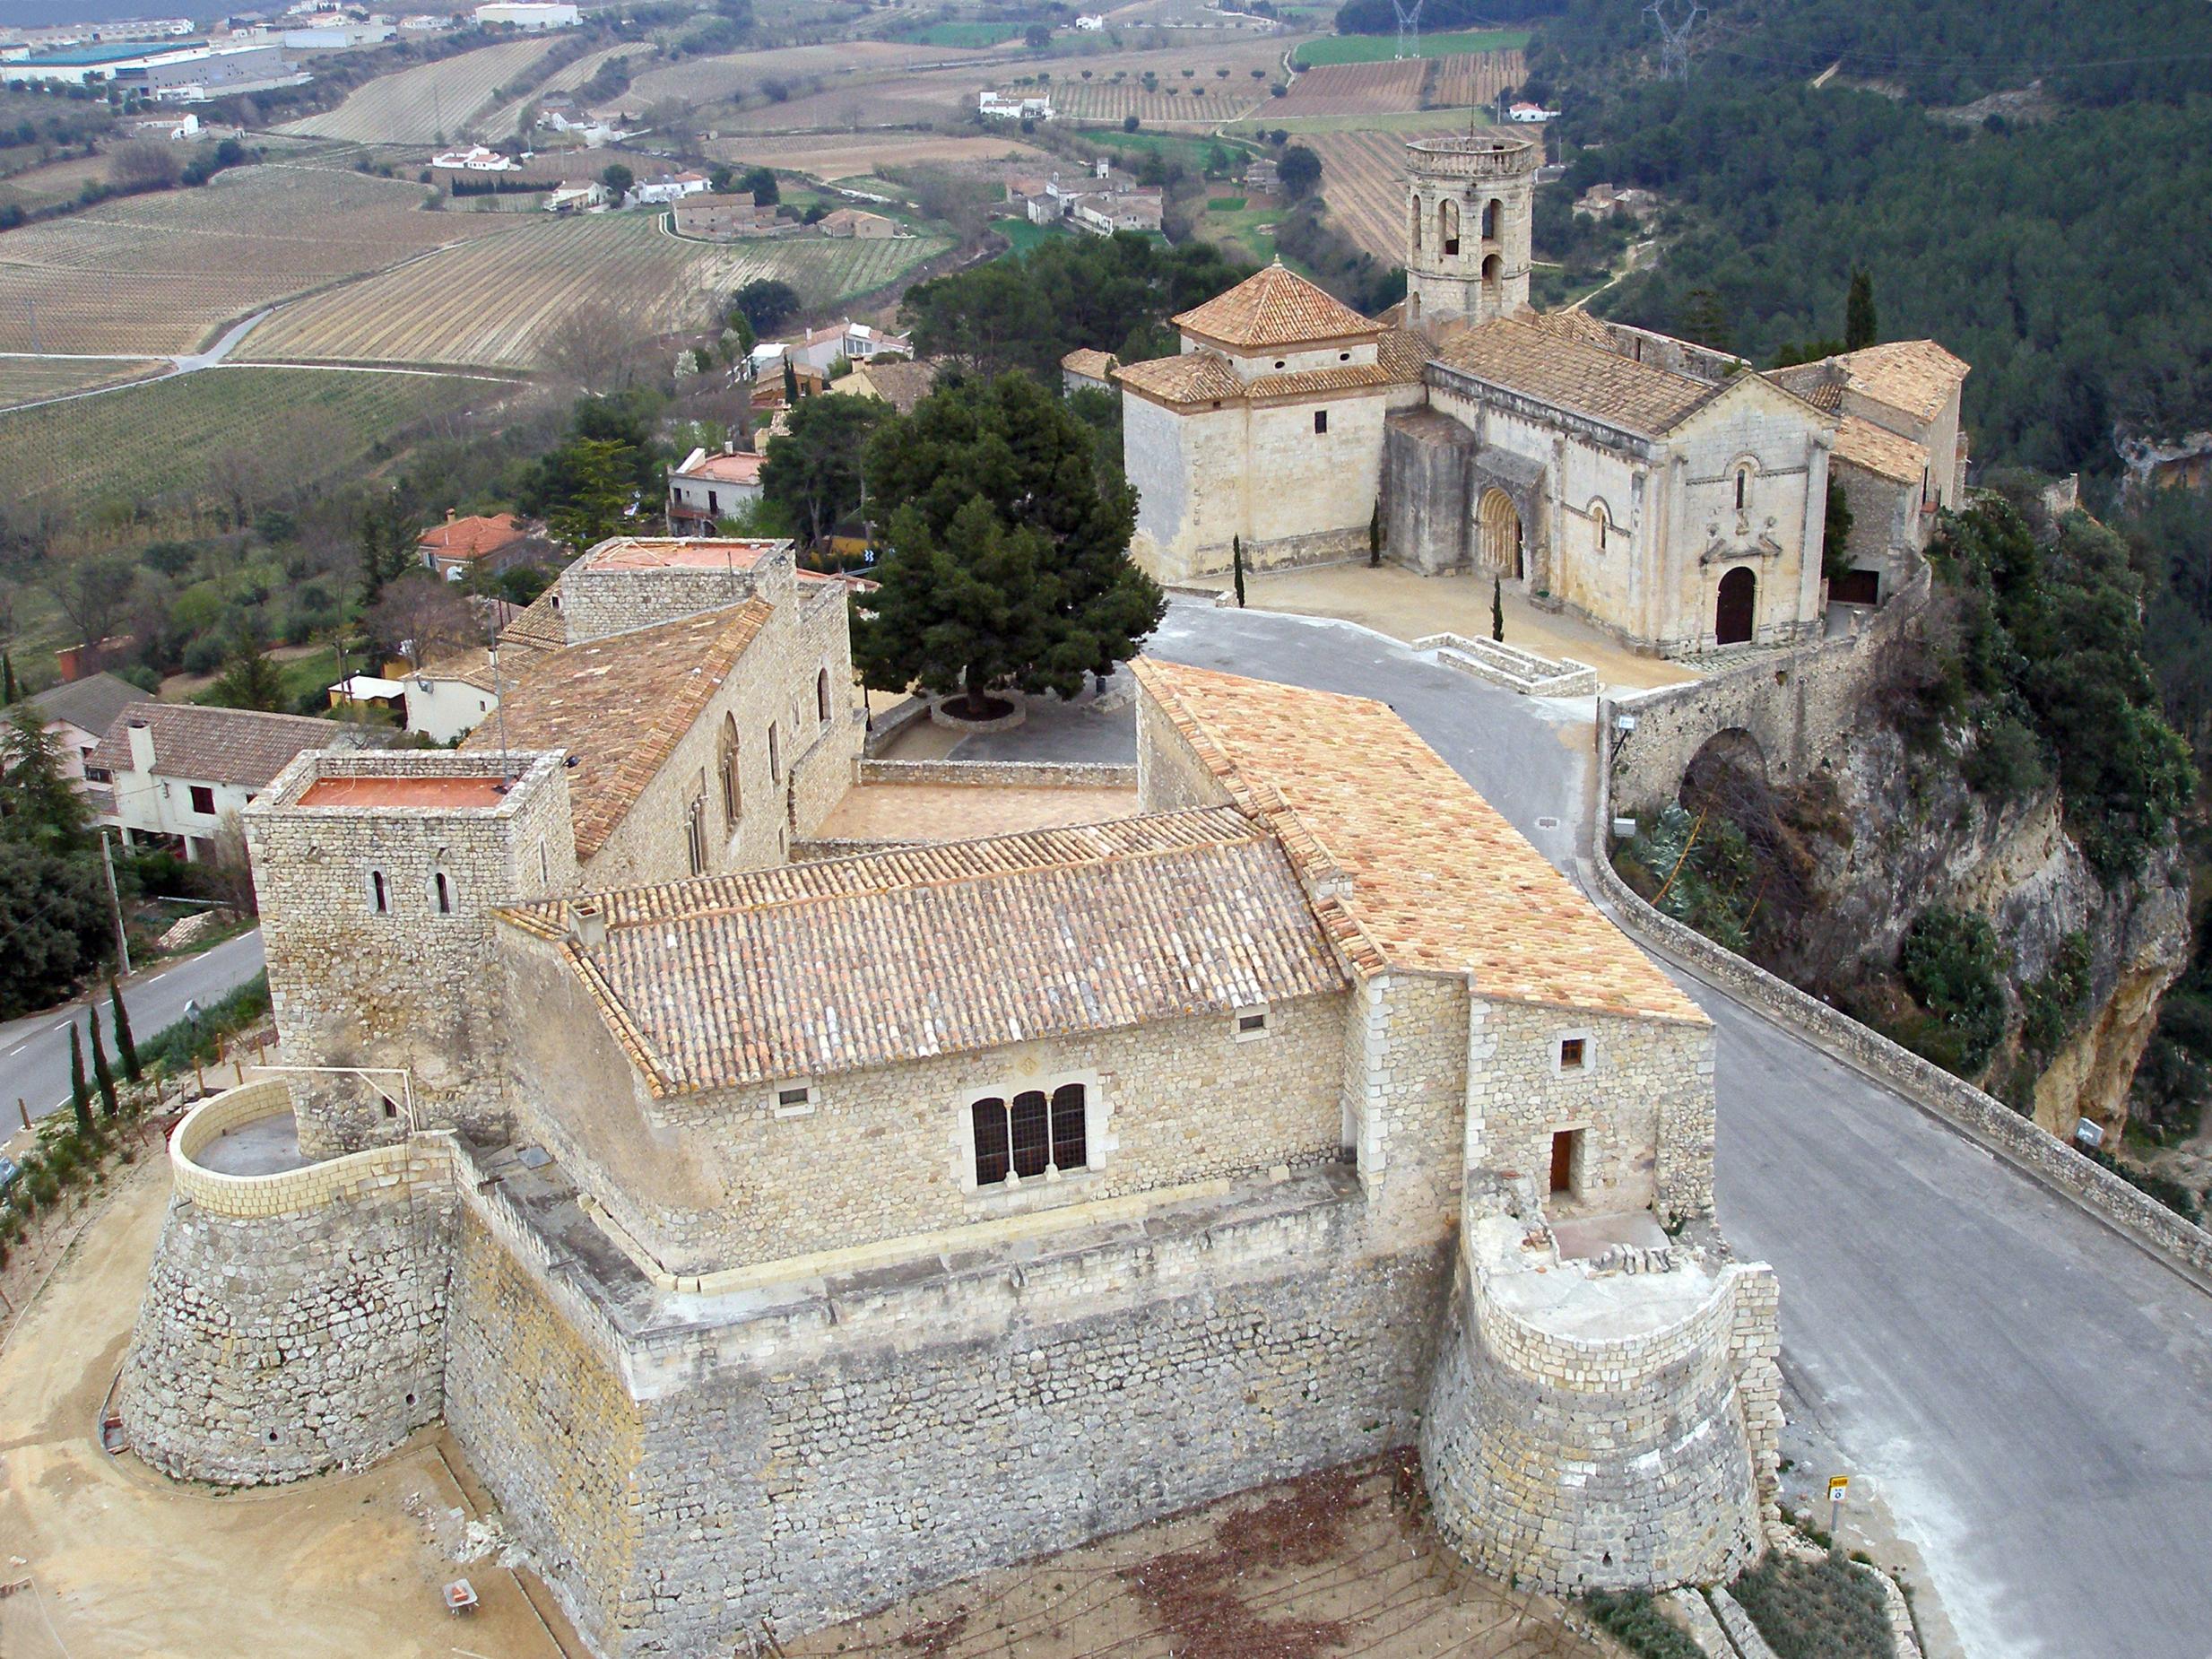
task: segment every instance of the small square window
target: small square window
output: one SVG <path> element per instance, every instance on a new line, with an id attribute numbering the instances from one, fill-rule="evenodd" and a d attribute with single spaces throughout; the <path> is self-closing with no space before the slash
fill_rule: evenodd
<path id="1" fill-rule="evenodd" d="M 1559 1066 L 1562 1071 L 1583 1070 L 1586 1063 L 1586 1039 L 1582 1038 L 1561 1038 L 1559 1048 Z"/>
<path id="2" fill-rule="evenodd" d="M 1314 431 L 1318 435 L 1326 433 L 1328 430 L 1328 417 L 1327 411 L 1315 411 L 1314 417 Z"/>
<path id="3" fill-rule="evenodd" d="M 1240 1043 L 1263 1038 L 1269 1035 L 1271 1028 L 1270 1010 L 1264 1006 L 1254 1006 L 1235 1011 L 1232 1017 L 1231 1032 L 1233 1040 Z"/>
<path id="4" fill-rule="evenodd" d="M 196 814 L 211 816 L 216 812 L 213 786 L 189 786 L 191 810 Z"/>
<path id="5" fill-rule="evenodd" d="M 780 1087 L 776 1090 L 774 1112 L 777 1117 L 788 1117 L 811 1114 L 815 1105 L 811 1084 L 801 1083 Z"/>
<path id="6" fill-rule="evenodd" d="M 1265 1029 L 1266 1018 L 1264 1014 L 1245 1014 L 1237 1017 L 1237 1028 L 1239 1032 L 1245 1033 L 1257 1031 Z"/>

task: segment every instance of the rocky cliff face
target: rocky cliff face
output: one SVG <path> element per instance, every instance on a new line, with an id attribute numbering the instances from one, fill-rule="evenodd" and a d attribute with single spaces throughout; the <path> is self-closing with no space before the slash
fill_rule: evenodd
<path id="1" fill-rule="evenodd" d="M 2190 949 L 2186 882 L 2176 853 L 2165 852 L 2121 890 L 2106 890 L 2065 828 L 2053 791 L 1999 809 L 1967 787 L 1953 753 L 1914 751 L 1899 733 L 1871 717 L 1821 763 L 1800 798 L 1816 801 L 1817 830 L 1802 841 L 1810 853 L 1812 900 L 1762 938 L 1759 953 L 1772 968 L 1842 1004 L 1866 1007 L 1902 995 L 1890 975 L 1908 928 L 1933 906 L 1987 917 L 2006 958 L 2007 1036 L 1979 1081 L 2061 1136 L 2086 1116 L 2114 1138 L 2126 1116 L 2129 1086 L 2156 1021 L 2160 995 L 2186 966 Z M 2086 966 L 2043 1033 L 2058 1040 L 2044 1053 L 2024 1032 L 2030 998 L 2069 968 L 2079 969 L 2085 942 Z"/>

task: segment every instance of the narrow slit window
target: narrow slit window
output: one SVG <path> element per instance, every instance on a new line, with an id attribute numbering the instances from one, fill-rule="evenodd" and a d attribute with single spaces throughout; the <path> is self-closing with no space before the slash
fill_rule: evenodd
<path id="1" fill-rule="evenodd" d="M 1736 473 L 1735 485 L 1735 508 L 1741 509 L 1746 506 L 1748 468 L 1739 468 Z"/>
<path id="2" fill-rule="evenodd" d="M 831 720 L 831 702 L 830 680 L 828 668 L 818 671 L 816 685 L 817 713 L 819 721 L 825 724 Z"/>
<path id="3" fill-rule="evenodd" d="M 1012 1103 L 1010 1117 L 1012 1166 L 1016 1175 L 1024 1180 L 1043 1175 L 1050 1160 L 1049 1108 L 1047 1099 L 1043 1091 L 1030 1090 L 1017 1094 Z"/>
<path id="4" fill-rule="evenodd" d="M 369 873 L 369 890 L 371 911 L 376 914 L 388 914 L 390 908 L 388 890 L 386 877 L 380 870 L 371 870 Z"/>
<path id="5" fill-rule="evenodd" d="M 988 1097 L 972 1102 L 971 1113 L 976 1163 L 976 1183 L 979 1187 L 1005 1182 L 1011 1168 L 1007 1109 L 1002 1098 Z"/>
<path id="6" fill-rule="evenodd" d="M 1324 410 L 1315 412 L 1314 415 L 1314 430 L 1316 435 L 1325 434 L 1328 430 L 1328 413 Z"/>
<path id="7" fill-rule="evenodd" d="M 1071 1082 L 1056 1088 L 1051 1098 L 1051 1161 L 1063 1172 L 1088 1168 L 1085 1085 Z"/>
<path id="8" fill-rule="evenodd" d="M 434 873 L 433 882 L 434 900 L 438 915 L 451 915 L 453 910 L 451 884 L 446 873 L 440 871 Z"/>

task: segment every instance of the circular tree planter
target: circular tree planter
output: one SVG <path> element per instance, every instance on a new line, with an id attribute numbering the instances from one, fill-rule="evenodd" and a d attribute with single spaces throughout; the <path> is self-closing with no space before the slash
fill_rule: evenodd
<path id="1" fill-rule="evenodd" d="M 938 726 L 970 734 L 1003 731 L 1021 725 L 1026 718 L 1026 708 L 1019 694 L 993 694 L 986 697 L 987 714 L 979 719 L 966 714 L 966 696 L 933 698 L 930 708 L 930 720 Z"/>

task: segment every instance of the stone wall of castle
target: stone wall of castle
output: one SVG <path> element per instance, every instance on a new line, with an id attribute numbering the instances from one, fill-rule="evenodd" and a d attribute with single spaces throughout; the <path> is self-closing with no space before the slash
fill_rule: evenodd
<path id="1" fill-rule="evenodd" d="M 755 568 L 596 568 L 588 557 L 571 565 L 561 577 L 561 604 L 568 644 L 577 644 L 744 603 L 757 593 L 779 604 L 787 599 L 794 580 L 789 556 L 763 560 Z"/>
<path id="2" fill-rule="evenodd" d="M 454 1205 L 446 1158 L 420 1142 L 382 1147 L 272 1177 L 230 1177 L 198 1168 L 191 1155 L 226 1130 L 286 1108 L 282 1082 L 259 1082 L 231 1091 L 197 1112 L 174 1146 L 176 1179 L 117 1399 L 133 1450 L 170 1476 L 237 1486 L 279 1482 L 379 1457 L 443 1410 L 449 1240 Z"/>
<path id="3" fill-rule="evenodd" d="M 1762 1553 L 1766 1507 L 1774 1499 L 1780 1420 L 1776 1299 L 1771 1269 L 1730 1265 L 1677 1291 L 1701 1292 L 1669 1324 L 1638 1324 L 1617 1335 L 1568 1334 L 1529 1308 L 1508 1306 L 1510 1272 L 1493 1273 L 1473 1241 L 1456 1264 L 1450 1317 L 1420 1440 L 1435 1521 L 1443 1535 L 1476 1567 L 1498 1578 L 1560 1594 L 1729 1579 Z M 1615 1281 L 1647 1291 L 1680 1272 Z"/>
<path id="4" fill-rule="evenodd" d="M 499 777 L 502 764 L 497 754 L 403 751 L 309 753 L 298 758 L 242 815 L 260 908 L 270 989 L 283 1063 L 293 1066 L 398 1068 L 412 1077 L 299 1073 L 293 1090 L 302 1150 L 319 1157 L 403 1137 L 410 1100 L 421 1126 L 464 1124 L 481 1138 L 499 1139 L 505 1132 L 505 1012 L 490 912 L 495 906 L 564 889 L 574 882 L 576 864 L 566 777 L 554 756 L 511 756 L 516 777 L 498 806 L 455 809 L 298 804 L 300 796 L 322 777 Z"/>

